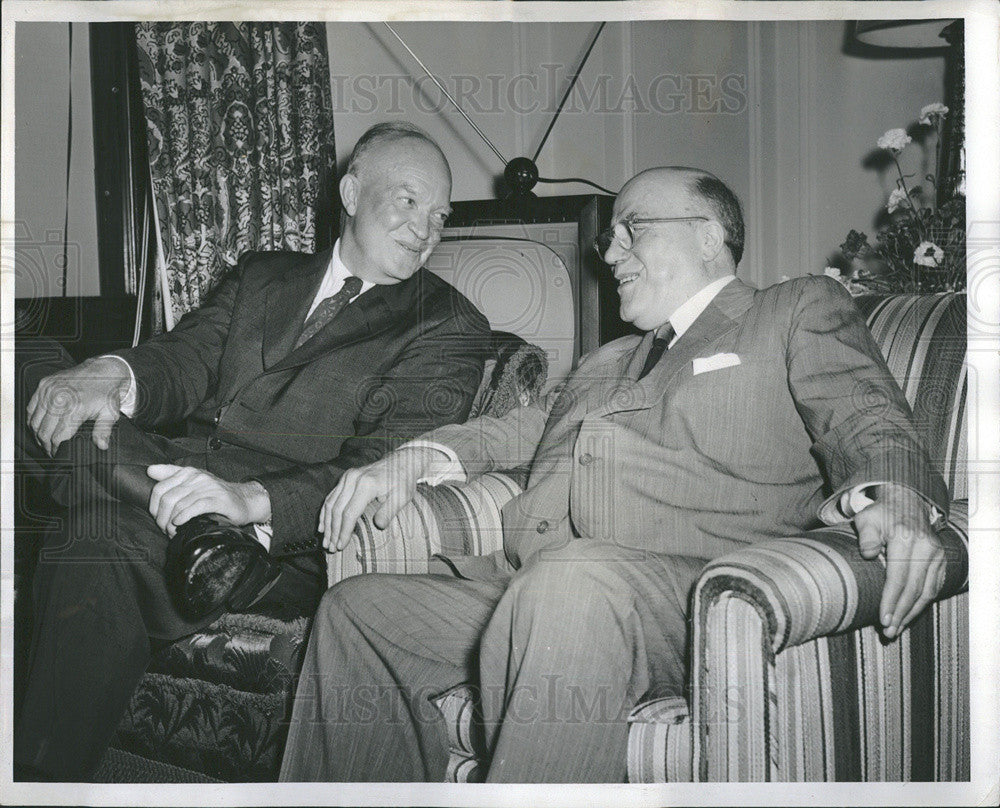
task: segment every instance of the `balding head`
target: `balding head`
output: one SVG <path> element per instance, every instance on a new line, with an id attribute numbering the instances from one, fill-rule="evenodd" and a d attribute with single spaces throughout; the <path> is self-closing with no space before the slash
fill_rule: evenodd
<path id="1" fill-rule="evenodd" d="M 655 204 L 655 198 L 682 193 L 688 196 L 687 209 L 694 215 L 704 215 L 719 222 L 725 233 L 724 242 L 728 250 L 733 270 L 739 263 L 744 251 L 745 227 L 741 205 L 735 194 L 724 182 L 714 175 L 701 169 L 681 166 L 651 168 L 640 173 L 627 182 L 620 192 L 619 198 L 634 185 Z"/>
<path id="2" fill-rule="evenodd" d="M 385 147 L 403 141 L 417 141 L 413 145 L 419 148 L 422 143 L 426 148 L 421 149 L 430 161 L 439 161 L 447 175 L 449 187 L 452 179 L 449 165 L 443 151 L 432 137 L 424 129 L 406 122 L 396 121 L 376 124 L 364 132 L 355 145 L 348 160 L 346 173 L 359 177 L 372 165 L 378 165 L 378 154 Z"/>
<path id="3" fill-rule="evenodd" d="M 714 280 L 734 272 L 736 260 L 742 253 L 743 226 L 738 203 L 724 184 L 707 172 L 685 167 L 661 167 L 644 171 L 625 184 L 615 201 L 612 217 L 616 233 L 603 257 L 612 266 L 619 285 L 621 318 L 644 330 L 654 330 L 665 324 L 678 307 Z"/>
<path id="4" fill-rule="evenodd" d="M 380 284 L 396 283 L 409 278 L 423 265 L 438 242 L 450 209 L 451 173 L 440 148 L 421 130 L 406 124 L 386 124 L 371 128 L 355 147 L 347 170 L 339 183 L 344 215 L 339 255 L 351 273 L 365 280 Z"/>

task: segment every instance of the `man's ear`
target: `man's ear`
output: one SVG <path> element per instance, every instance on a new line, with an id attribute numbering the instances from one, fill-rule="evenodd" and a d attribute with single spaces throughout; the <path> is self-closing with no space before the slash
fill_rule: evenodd
<path id="1" fill-rule="evenodd" d="M 725 233 L 724 229 L 720 223 L 714 220 L 709 220 L 702 225 L 701 232 L 701 243 L 702 259 L 706 261 L 712 261 L 719 255 L 725 245 Z"/>
<path id="2" fill-rule="evenodd" d="M 346 173 L 342 178 L 339 184 L 340 195 L 343 209 L 348 215 L 353 217 L 357 211 L 360 186 L 360 182 L 356 176 L 350 173 Z"/>

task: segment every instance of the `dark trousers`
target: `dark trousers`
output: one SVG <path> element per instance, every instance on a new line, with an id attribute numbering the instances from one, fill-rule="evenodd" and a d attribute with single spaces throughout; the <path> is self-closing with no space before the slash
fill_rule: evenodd
<path id="1" fill-rule="evenodd" d="M 362 575 L 341 582 L 326 592 L 315 619 L 297 692 L 280 778 L 284 781 L 443 781 L 449 757 L 446 724 L 432 699 L 460 683 L 474 683 L 478 690 L 487 750 L 491 758 L 486 779 L 491 782 L 623 782 L 626 775 L 627 715 L 644 695 L 682 695 L 684 687 L 687 598 L 704 560 L 645 552 L 581 538 L 559 549 L 542 551 L 515 574 L 477 582 L 444 575 Z"/>
<path id="2" fill-rule="evenodd" d="M 116 424 L 107 452 L 94 447 L 87 428 L 61 446 L 54 459 L 47 458 L 25 427 L 24 409 L 40 377 L 74 363 L 60 349 L 31 343 L 30 350 L 18 350 L 15 431 L 15 462 L 19 473 L 47 486 L 60 519 L 59 529 L 46 534 L 34 571 L 32 634 L 22 701 L 14 732 L 14 762 L 57 780 L 86 780 L 99 763 L 150 660 L 155 645 L 183 637 L 209 624 L 215 615 L 199 621 L 186 620 L 173 604 L 164 575 L 168 539 L 143 506 L 129 503 L 113 481 L 109 470 L 116 464 L 146 465 L 167 462 L 197 466 L 190 442 L 145 433 L 124 417 Z M 317 600 L 325 582 L 317 559 L 314 575 L 284 574 L 269 597 Z"/>

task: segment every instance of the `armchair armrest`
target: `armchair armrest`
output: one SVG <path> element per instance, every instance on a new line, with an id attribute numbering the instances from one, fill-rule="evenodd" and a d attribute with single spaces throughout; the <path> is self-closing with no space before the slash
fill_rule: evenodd
<path id="1" fill-rule="evenodd" d="M 701 615 L 722 597 L 738 597 L 753 605 L 766 625 L 767 640 L 773 653 L 816 637 L 875 624 L 885 576 L 883 564 L 862 558 L 859 552 L 856 532 L 848 525 L 812 530 L 802 537 L 775 540 L 754 544 L 710 562 L 702 573 L 695 589 L 696 614 Z M 938 599 L 944 599 L 964 590 L 968 584 L 968 500 L 953 502 L 950 520 L 938 531 L 946 552 L 946 579 Z"/>
<path id="2" fill-rule="evenodd" d="M 695 586 L 692 607 L 692 719 L 695 779 L 718 781 L 748 780 L 911 779 L 921 762 L 911 754 L 893 758 L 875 743 L 920 746 L 917 712 L 926 711 L 931 758 L 943 736 L 931 737 L 940 729 L 933 710 L 953 716 L 963 712 L 961 679 L 968 675 L 962 624 L 967 618 L 966 600 L 953 598 L 968 586 L 967 502 L 954 502 L 950 519 L 939 533 L 945 546 L 947 571 L 940 598 L 894 642 L 885 642 L 874 628 L 884 579 L 883 565 L 861 558 L 851 527 L 819 529 L 803 536 L 754 544 L 709 563 Z M 859 749 L 846 749 L 846 738 L 860 734 Z M 877 726 L 879 736 L 865 748 L 865 733 Z"/>
<path id="3" fill-rule="evenodd" d="M 327 556 L 328 581 L 330 585 L 350 576 L 372 572 L 407 574 L 427 572 L 429 559 L 434 555 L 487 555 L 503 547 L 500 508 L 522 489 L 506 474 L 494 472 L 482 475 L 465 484 L 419 485 L 413 501 L 403 508 L 384 530 L 377 529 L 371 520 L 377 507 L 374 503 L 362 516 L 354 532 L 354 542 L 342 552 Z"/>

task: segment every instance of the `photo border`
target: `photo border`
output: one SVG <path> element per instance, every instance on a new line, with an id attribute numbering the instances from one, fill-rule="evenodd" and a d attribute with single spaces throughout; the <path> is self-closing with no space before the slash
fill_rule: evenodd
<path id="1" fill-rule="evenodd" d="M 234 785 L 62 784 L 13 783 L 11 756 L 13 553 L 13 425 L 9 414 L 13 401 L 13 356 L 10 326 L 14 321 L 13 273 L 3 273 L 0 320 L 4 325 L 0 354 L 3 388 L 0 574 L 3 719 L 0 765 L 0 800 L 5 804 L 191 805 L 196 804 L 288 805 L 660 805 L 667 804 L 736 805 L 772 803 L 828 805 L 997 804 L 1000 751 L 1000 640 L 998 565 L 1000 450 L 1000 339 L 1000 193 L 998 105 L 998 5 L 987 0 L 960 2 L 727 2 L 522 2 L 360 2 L 340 5 L 316 2 L 256 2 L 243 6 L 219 2 L 137 2 L 129 0 L 102 2 L 28 2 L 12 0 L 3 3 L 2 143 L 2 267 L 13 267 L 14 187 L 14 27 L 21 21 L 114 21 L 148 19 L 372 21 L 390 18 L 397 20 L 583 21 L 700 20 L 817 20 L 952 17 L 965 17 L 966 77 L 966 116 L 967 190 L 969 233 L 969 302 L 986 320 L 969 329 L 969 365 L 978 377 L 977 398 L 969 405 L 979 439 L 975 468 L 969 469 L 970 496 L 976 504 L 970 526 L 970 622 L 976 638 L 970 645 L 972 783 L 695 784 L 550 786 L 451 784 L 238 784 Z"/>

